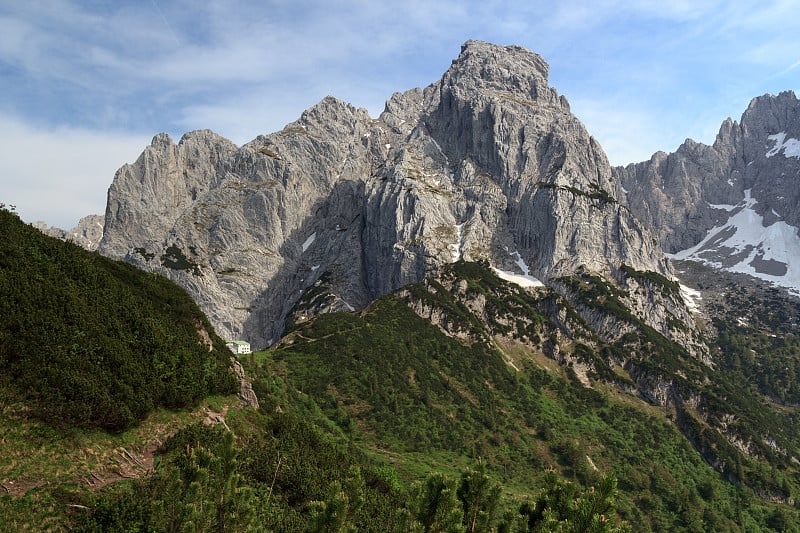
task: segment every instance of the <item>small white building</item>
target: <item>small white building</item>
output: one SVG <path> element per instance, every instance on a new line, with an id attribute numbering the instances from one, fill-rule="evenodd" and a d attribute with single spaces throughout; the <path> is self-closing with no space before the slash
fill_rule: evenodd
<path id="1" fill-rule="evenodd" d="M 247 354 L 251 353 L 251 347 L 249 342 L 239 340 L 235 340 L 226 342 L 227 347 L 235 354 Z"/>

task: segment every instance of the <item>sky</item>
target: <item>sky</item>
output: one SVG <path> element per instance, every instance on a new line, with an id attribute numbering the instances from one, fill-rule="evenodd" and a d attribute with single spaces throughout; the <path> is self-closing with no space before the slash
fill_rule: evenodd
<path id="1" fill-rule="evenodd" d="M 739 119 L 752 97 L 791 89 L 800 95 L 800 0 L 719 1 L 709 0 L 482 0 L 478 1 L 424 0 L 135 0 L 0 0 L 0 203 L 14 206 L 25 222 L 40 221 L 69 230 L 83 215 L 104 213 L 107 190 L 119 166 L 134 162 L 156 133 L 168 132 L 176 142 L 187 130 L 210 129 L 240 145 L 262 134 L 278 131 L 328 94 L 378 115 L 392 93 L 428 85 L 440 79 L 467 39 L 478 39 L 504 45 L 520 45 L 541 55 L 550 64 L 550 84 L 569 100 L 572 111 L 600 142 L 613 165 L 647 160 L 655 151 L 674 151 L 687 137 L 710 145 L 725 118 Z"/>

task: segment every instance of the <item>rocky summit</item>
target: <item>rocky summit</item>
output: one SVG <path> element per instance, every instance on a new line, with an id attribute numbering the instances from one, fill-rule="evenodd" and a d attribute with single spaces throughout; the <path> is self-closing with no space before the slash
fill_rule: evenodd
<path id="1" fill-rule="evenodd" d="M 120 168 L 110 188 L 100 253 L 170 277 L 189 291 L 224 338 L 246 338 L 258 348 L 270 344 L 283 332 L 285 318 L 308 290 L 324 284 L 329 296 L 325 310 L 360 309 L 379 296 L 411 282 L 419 281 L 442 265 L 460 260 L 487 260 L 497 271 L 531 283 L 556 279 L 581 269 L 619 280 L 623 267 L 670 276 L 670 266 L 655 238 L 618 199 L 611 168 L 599 144 L 571 112 L 567 100 L 548 85 L 548 64 L 538 55 L 520 47 L 468 41 L 445 74 L 430 86 L 392 95 L 378 119 L 335 98 L 325 98 L 279 132 L 261 136 L 240 147 L 209 131 L 188 132 L 176 145 L 167 134 L 157 135 L 135 163 Z"/>
<path id="2" fill-rule="evenodd" d="M 728 118 L 722 125 L 714 143 L 710 146 L 689 139 L 672 154 L 658 152 L 648 161 L 614 169 L 620 195 L 639 219 L 660 237 L 664 250 L 677 259 L 692 259 L 717 268 L 761 278 L 800 294 L 800 209 L 800 109 L 800 103 L 793 92 L 787 91 L 776 96 L 766 95 L 753 99 L 738 123 Z"/>
<path id="3" fill-rule="evenodd" d="M 43 221 L 34 222 L 33 226 L 49 236 L 62 240 L 74 242 L 83 248 L 92 251 L 97 250 L 104 231 L 104 220 L 102 216 L 98 215 L 88 215 L 80 219 L 77 226 L 69 230 L 49 226 Z"/>

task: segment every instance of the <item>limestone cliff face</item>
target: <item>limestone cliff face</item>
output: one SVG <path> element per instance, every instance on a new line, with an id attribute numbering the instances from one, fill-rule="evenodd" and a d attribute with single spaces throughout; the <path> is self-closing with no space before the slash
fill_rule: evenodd
<path id="1" fill-rule="evenodd" d="M 665 252 L 676 254 L 686 251 L 681 257 L 704 261 L 714 266 L 751 274 L 800 291 L 800 239 L 797 232 L 800 224 L 800 103 L 793 92 L 787 91 L 776 96 L 766 95 L 753 99 L 738 123 L 729 119 L 722 124 L 714 143 L 710 146 L 688 140 L 672 154 L 657 153 L 648 161 L 613 169 L 619 185 L 618 193 L 638 218 L 659 236 Z"/>
<path id="2" fill-rule="evenodd" d="M 165 134 L 156 135 L 134 164 L 123 166 L 117 173 L 108 193 L 105 227 L 113 233 L 102 241 L 102 253 L 113 256 L 123 256 L 130 251 L 130 242 L 144 245 L 163 242 L 165 228 L 172 228 L 181 216 L 191 209 L 196 201 L 217 188 L 224 177 L 223 165 L 237 150 L 233 143 L 209 131 L 197 131 L 185 135 L 178 145 L 174 145 L 171 138 Z"/>
<path id="3" fill-rule="evenodd" d="M 499 269 L 520 271 L 545 281 L 583 268 L 613 279 L 623 266 L 670 275 L 669 267 L 654 237 L 617 200 L 610 167 L 601 148 L 569 110 L 567 100 L 547 85 L 548 66 L 540 56 L 523 49 L 469 40 L 442 79 L 426 88 L 393 95 L 378 118 L 329 96 L 279 132 L 261 136 L 240 148 L 208 131 L 187 133 L 176 146 L 166 134 L 156 136 L 137 162 L 120 168 L 109 191 L 101 253 L 165 274 L 188 289 L 224 337 L 245 338 L 259 348 L 280 336 L 285 318 L 301 297 L 323 277 L 341 307 L 359 309 L 378 296 L 416 280 L 457 259 L 486 259 Z"/>

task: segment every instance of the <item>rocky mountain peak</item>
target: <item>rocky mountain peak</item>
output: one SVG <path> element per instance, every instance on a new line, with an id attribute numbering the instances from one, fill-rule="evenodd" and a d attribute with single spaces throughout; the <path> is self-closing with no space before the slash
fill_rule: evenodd
<path id="1" fill-rule="evenodd" d="M 789 127 L 798 128 L 798 117 L 800 117 L 800 107 L 794 91 L 788 90 L 775 95 L 767 94 L 752 99 L 742 116 L 741 123 L 747 127 L 756 126 L 760 129 L 767 130 L 782 130 Z M 799 131 L 793 131 L 796 135 Z"/>
<path id="2" fill-rule="evenodd" d="M 153 137 L 149 146 L 155 150 L 165 150 L 169 148 L 174 145 L 174 142 L 169 134 L 161 132 L 157 134 Z"/>
<path id="3" fill-rule="evenodd" d="M 554 92 L 548 85 L 548 76 L 549 66 L 541 56 L 518 46 L 501 46 L 471 39 L 463 45 L 459 56 L 445 74 L 442 81 L 442 85 L 462 90 L 471 94 L 483 92 L 491 94 L 496 91 L 513 94 L 532 101 L 551 101 Z"/>
<path id="4" fill-rule="evenodd" d="M 687 141 L 674 153 L 622 168 L 613 169 L 628 205 L 638 218 L 658 233 L 665 251 L 681 259 L 693 259 L 736 272 L 747 273 L 800 292 L 800 180 L 800 103 L 791 90 L 776 95 L 764 95 L 753 99 L 738 122 L 728 119 L 723 122 L 713 146 Z"/>
<path id="5" fill-rule="evenodd" d="M 367 123 L 371 121 L 368 111 L 362 108 L 357 108 L 352 105 L 332 96 L 326 96 L 320 102 L 303 112 L 299 120 L 286 126 L 284 130 L 298 127 L 305 128 L 310 135 L 328 135 L 336 132 L 336 127 L 343 127 L 354 128 L 356 123 Z"/>
<path id="6" fill-rule="evenodd" d="M 669 275 L 670 268 L 649 232 L 617 200 L 606 155 L 547 80 L 548 66 L 541 57 L 522 48 L 469 40 L 441 80 L 426 87 L 392 95 L 379 119 L 334 97 L 325 98 L 279 132 L 260 136 L 240 148 L 208 131 L 190 133 L 175 146 L 167 135 L 158 135 L 135 164 L 122 167 L 111 185 L 101 252 L 161 273 L 186 286 L 224 337 L 248 339 L 257 348 L 278 338 L 286 316 L 303 301 L 306 309 L 358 309 L 387 292 L 430 275 L 442 265 L 462 259 L 489 261 L 495 268 L 521 278 L 547 280 L 585 269 L 612 278 L 620 274 L 622 266 Z"/>

